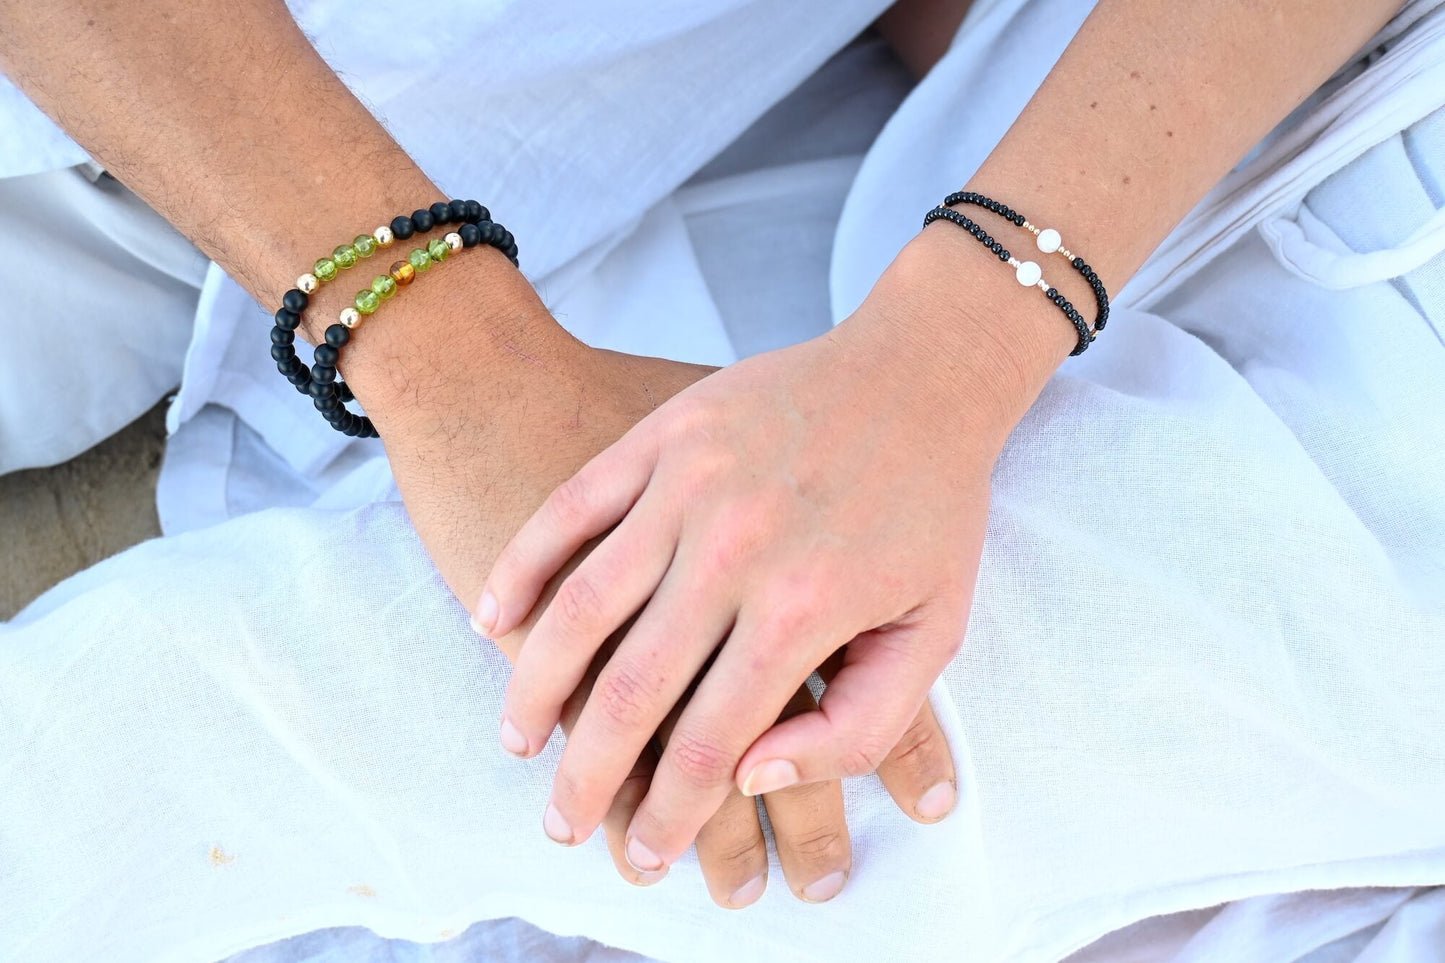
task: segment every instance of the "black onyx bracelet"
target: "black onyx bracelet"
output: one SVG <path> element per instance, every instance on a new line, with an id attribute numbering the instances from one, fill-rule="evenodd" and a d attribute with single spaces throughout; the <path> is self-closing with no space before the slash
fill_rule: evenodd
<path id="1" fill-rule="evenodd" d="M 281 374 L 302 393 L 311 395 L 314 405 L 333 428 L 355 438 L 379 436 L 371 418 L 348 411 L 343 405 L 355 398 L 349 386 L 338 380 L 336 366 L 342 349 L 348 342 L 353 328 L 417 276 L 456 251 L 484 244 L 494 247 L 517 266 L 517 246 L 512 233 L 490 219 L 490 212 L 476 200 L 441 201 L 395 219 L 368 235 L 362 235 L 316 262 L 314 273 L 302 274 L 295 289 L 287 291 L 273 321 L 271 354 Z M 316 347 L 310 369 L 295 355 L 294 340 L 312 291 L 382 248 L 448 223 L 459 223 L 458 229 L 413 251 L 357 294 L 353 303 L 341 311 L 337 322 L 325 329 L 324 342 Z"/>
<path id="2" fill-rule="evenodd" d="M 1109 312 L 1109 299 L 1101 279 L 1085 261 L 1062 246 L 1062 238 L 1056 230 L 1038 228 L 1021 215 L 1002 203 L 973 192 L 957 192 L 944 198 L 944 205 L 929 211 L 924 220 L 924 226 L 941 219 L 949 221 L 966 230 L 1003 261 L 1015 268 L 1017 281 L 1027 287 L 1038 287 L 1066 316 L 1078 333 L 1078 342 L 1070 356 L 1081 354 L 1106 324 Z M 1043 279 L 1042 269 L 1036 262 L 1018 260 L 984 229 L 972 220 L 948 205 L 969 204 L 984 208 L 1033 233 L 1039 250 L 1044 253 L 1060 253 L 1091 285 L 1099 310 L 1092 330 L 1085 319 L 1064 295 Z"/>

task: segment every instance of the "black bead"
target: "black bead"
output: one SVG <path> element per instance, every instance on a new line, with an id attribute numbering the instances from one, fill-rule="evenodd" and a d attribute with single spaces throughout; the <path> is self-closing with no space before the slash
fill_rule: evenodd
<path id="1" fill-rule="evenodd" d="M 277 327 L 273 327 L 270 334 L 271 342 L 276 345 L 288 345 L 294 343 L 295 335 L 293 330 Z"/>
<path id="2" fill-rule="evenodd" d="M 319 411 L 327 411 L 339 407 L 340 403 L 337 399 L 329 395 L 321 396 L 315 396 L 313 391 L 313 405 Z"/>
<path id="3" fill-rule="evenodd" d="M 304 363 L 296 356 L 293 348 L 289 357 L 282 359 L 277 359 L 278 370 L 283 374 L 288 376 L 304 367 Z"/>
<path id="4" fill-rule="evenodd" d="M 288 378 L 299 393 L 305 395 L 308 391 L 309 381 L 305 378 L 294 377 Z"/>
<path id="5" fill-rule="evenodd" d="M 338 396 L 343 402 L 348 402 L 354 399 L 354 395 L 349 385 L 344 382 L 337 382 Z"/>
<path id="6" fill-rule="evenodd" d="M 390 225 L 393 234 L 396 239 L 405 240 L 413 236 L 415 232 L 416 228 L 412 218 L 402 215 L 394 218 Z"/>
<path id="7" fill-rule="evenodd" d="M 298 315 L 307 308 L 309 301 L 308 295 L 298 289 L 293 289 L 287 291 L 283 297 L 283 304 L 286 309 Z"/>
<path id="8" fill-rule="evenodd" d="M 502 249 L 502 253 L 516 265 L 518 258 L 518 247 L 514 244 L 510 244 L 506 248 Z"/>
<path id="9" fill-rule="evenodd" d="M 1085 263 L 1081 257 L 1075 257 L 1071 263 L 1076 269 L 1080 269 L 1085 266 Z"/>
<path id="10" fill-rule="evenodd" d="M 349 340 L 351 331 L 342 324 L 336 323 L 329 326 L 326 330 L 324 337 L 326 343 L 334 347 L 339 348 L 345 345 Z"/>
<path id="11" fill-rule="evenodd" d="M 1011 255 L 1007 250 L 1001 250 L 997 252 L 998 257 L 1001 262 L 1007 262 Z"/>
<path id="12" fill-rule="evenodd" d="M 278 362 L 283 362 L 296 356 L 295 348 L 291 345 L 287 344 L 273 344 L 271 347 L 271 357 Z"/>
<path id="13" fill-rule="evenodd" d="M 352 437 L 359 435 L 361 430 L 361 426 L 358 419 L 353 416 L 344 423 L 342 430 L 345 435 Z"/>
<path id="14" fill-rule="evenodd" d="M 467 210 L 467 201 L 453 198 L 448 205 L 449 211 L 449 221 L 453 223 L 461 223 L 465 221 Z"/>
<path id="15" fill-rule="evenodd" d="M 483 207 L 478 201 L 469 199 L 463 202 L 464 206 L 462 220 L 466 223 L 474 224 L 482 218 Z"/>
<path id="16" fill-rule="evenodd" d="M 336 379 L 336 369 L 330 365 L 317 363 L 312 370 L 312 380 L 324 384 L 330 384 Z"/>
<path id="17" fill-rule="evenodd" d="M 348 417 L 351 414 L 345 408 L 338 404 L 337 406 L 324 410 L 322 414 L 326 421 L 333 424 Z"/>
<path id="18" fill-rule="evenodd" d="M 1052 300 L 1057 296 L 1058 292 L 1056 288 L 1050 287 L 1046 292 L 1046 296 L 1051 300 Z"/>
<path id="19" fill-rule="evenodd" d="M 275 312 L 274 319 L 276 327 L 289 331 L 294 331 L 298 326 L 300 322 L 300 315 L 284 307 Z"/>
<path id="20" fill-rule="evenodd" d="M 314 356 L 316 364 L 334 367 L 339 357 L 339 352 L 337 348 L 329 344 L 323 344 L 318 346 L 315 350 Z"/>
<path id="21" fill-rule="evenodd" d="M 1023 215 L 1019 214 L 1014 217 L 1015 224 L 1021 227 L 1026 223 L 1026 219 Z"/>
<path id="22" fill-rule="evenodd" d="M 443 201 L 438 201 L 429 206 L 429 211 L 437 226 L 446 225 L 450 219 L 450 209 L 448 203 Z"/>
<path id="23" fill-rule="evenodd" d="M 480 230 L 475 223 L 467 222 L 462 224 L 458 231 L 465 248 L 469 248 L 477 246 L 481 240 L 481 234 Z"/>
<path id="24" fill-rule="evenodd" d="M 429 210 L 423 209 L 418 209 L 412 213 L 411 219 L 417 232 L 424 233 L 431 230 L 435 225 L 435 218 Z"/>
<path id="25" fill-rule="evenodd" d="M 316 371 L 313 371 L 313 377 L 308 386 L 309 393 L 314 397 L 329 397 L 335 394 L 335 388 L 333 384 L 323 382 L 314 377 Z"/>

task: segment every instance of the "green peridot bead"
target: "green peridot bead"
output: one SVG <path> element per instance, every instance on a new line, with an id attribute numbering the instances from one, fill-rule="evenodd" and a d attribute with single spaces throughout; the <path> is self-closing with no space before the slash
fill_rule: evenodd
<path id="1" fill-rule="evenodd" d="M 408 261 L 418 273 L 425 271 L 431 264 L 431 257 L 426 250 L 420 249 L 414 249 L 408 256 Z"/>
<path id="2" fill-rule="evenodd" d="M 354 247 L 350 245 L 340 245 L 333 251 L 332 258 L 338 266 L 344 269 L 348 269 L 354 266 L 358 260 L 358 256 Z"/>
<path id="3" fill-rule="evenodd" d="M 355 249 L 359 256 L 363 258 L 370 257 L 376 251 L 378 246 L 374 237 L 370 235 L 358 235 L 352 243 L 352 247 Z"/>
<path id="4" fill-rule="evenodd" d="M 365 315 L 373 314 L 377 309 L 381 300 L 377 293 L 369 289 L 358 292 L 354 301 L 354 305 L 359 312 Z"/>
<path id="5" fill-rule="evenodd" d="M 390 275 L 380 275 L 374 279 L 370 289 L 383 299 L 389 299 L 396 293 L 397 287 L 396 281 Z"/>
<path id="6" fill-rule="evenodd" d="M 442 239 L 433 239 L 427 246 L 427 251 L 432 261 L 439 262 L 443 261 L 450 253 L 450 248 Z"/>
<path id="7" fill-rule="evenodd" d="M 321 281 L 331 281 L 338 275 L 338 267 L 336 261 L 330 258 L 321 258 L 316 261 L 313 270 L 314 275 Z"/>

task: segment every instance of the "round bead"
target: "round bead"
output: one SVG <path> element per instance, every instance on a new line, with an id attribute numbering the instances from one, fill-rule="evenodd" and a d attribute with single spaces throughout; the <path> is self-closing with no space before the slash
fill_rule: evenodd
<path id="1" fill-rule="evenodd" d="M 372 256 L 375 252 L 377 248 L 377 243 L 374 237 L 368 234 L 363 234 L 356 237 L 353 241 L 352 246 L 360 257 L 364 258 Z"/>
<path id="2" fill-rule="evenodd" d="M 321 258 L 316 261 L 312 271 L 318 279 L 324 282 L 333 280 L 338 275 L 338 264 L 331 258 Z"/>
<path id="3" fill-rule="evenodd" d="M 291 358 L 295 357 L 296 352 L 293 345 L 287 344 L 273 344 L 270 351 L 272 359 L 278 362 L 284 362 Z"/>
<path id="4" fill-rule="evenodd" d="M 447 243 L 441 239 L 433 239 L 427 246 L 427 251 L 432 261 L 439 262 L 443 261 L 450 253 L 451 249 Z"/>
<path id="5" fill-rule="evenodd" d="M 397 282 L 389 275 L 379 275 L 373 281 L 371 285 L 371 290 L 384 300 L 392 297 L 396 293 L 397 287 Z"/>
<path id="6" fill-rule="evenodd" d="M 295 335 L 294 331 L 278 327 L 272 327 L 270 334 L 272 344 L 293 344 L 295 339 Z"/>
<path id="7" fill-rule="evenodd" d="M 389 226 L 383 225 L 375 229 L 372 235 L 376 243 L 380 247 L 388 247 L 394 242 L 395 236 L 393 231 Z"/>
<path id="8" fill-rule="evenodd" d="M 409 253 L 408 258 L 409 265 L 418 273 L 423 272 L 428 269 L 431 263 L 431 258 L 427 250 L 418 248 Z"/>
<path id="9" fill-rule="evenodd" d="M 466 223 L 470 223 L 474 224 L 482 218 L 484 209 L 478 201 L 474 200 L 466 200 L 464 203 L 464 214 L 463 219 Z"/>
<path id="10" fill-rule="evenodd" d="M 359 323 L 361 315 L 354 307 L 348 306 L 339 313 L 338 322 L 344 327 L 349 329 L 353 328 Z"/>
<path id="11" fill-rule="evenodd" d="M 309 301 L 308 296 L 296 288 L 287 291 L 283 297 L 283 304 L 286 309 L 298 315 L 307 308 Z"/>
<path id="12" fill-rule="evenodd" d="M 473 223 L 464 223 L 459 229 L 457 233 L 462 241 L 464 247 L 475 247 L 481 242 L 481 233 L 478 227 Z"/>
<path id="13" fill-rule="evenodd" d="M 300 276 L 296 283 L 296 288 L 309 295 L 318 287 L 318 278 L 312 274 L 307 273 Z"/>
<path id="14" fill-rule="evenodd" d="M 358 259 L 358 253 L 352 245 L 340 245 L 332 252 L 332 258 L 339 267 L 344 269 L 348 269 L 355 265 Z"/>
<path id="15" fill-rule="evenodd" d="M 411 219 L 417 232 L 424 233 L 431 230 L 435 225 L 435 218 L 429 210 L 423 209 L 418 209 L 412 213 Z"/>
<path id="16" fill-rule="evenodd" d="M 448 204 L 448 218 L 451 223 L 459 223 L 464 221 L 467 209 L 465 200 L 455 199 Z"/>
<path id="17" fill-rule="evenodd" d="M 463 248 L 463 240 L 459 233 L 455 232 L 449 232 L 442 238 L 450 251 L 454 252 Z"/>
<path id="18" fill-rule="evenodd" d="M 390 266 L 390 275 L 400 287 L 410 284 L 414 279 L 416 271 L 414 267 L 407 261 L 397 261 Z"/>
<path id="19" fill-rule="evenodd" d="M 1016 270 L 1016 278 L 1021 285 L 1028 287 L 1036 285 L 1042 277 L 1042 269 L 1035 261 L 1023 261 Z"/>
<path id="20" fill-rule="evenodd" d="M 394 236 L 396 239 L 405 240 L 410 238 L 415 233 L 415 225 L 411 218 L 403 215 L 393 219 L 390 226 Z"/>
<path id="21" fill-rule="evenodd" d="M 1044 253 L 1054 253 L 1061 247 L 1062 241 L 1060 233 L 1052 228 L 1041 230 L 1036 240 L 1038 249 Z"/>
<path id="22" fill-rule="evenodd" d="M 366 289 L 357 293 L 354 300 L 354 307 L 362 314 L 369 315 L 375 312 L 380 304 L 380 298 L 378 294 L 370 289 Z"/>
<path id="23" fill-rule="evenodd" d="M 450 219 L 450 208 L 448 203 L 443 201 L 438 201 L 429 206 L 429 212 L 432 216 L 436 225 L 440 225 L 448 223 Z"/>
<path id="24" fill-rule="evenodd" d="M 285 330 L 293 331 L 298 327 L 300 320 L 299 314 L 284 307 L 275 312 L 274 321 L 276 326 Z"/>
<path id="25" fill-rule="evenodd" d="M 328 344 L 321 344 L 315 349 L 314 356 L 316 365 L 330 367 L 334 367 L 339 357 L 339 352 L 337 348 Z"/>
<path id="26" fill-rule="evenodd" d="M 343 346 L 349 341 L 350 335 L 350 330 L 339 324 L 333 324 L 327 328 L 324 336 L 326 343 L 338 348 Z"/>
<path id="27" fill-rule="evenodd" d="M 312 379 L 315 384 L 328 386 L 334 384 L 336 376 L 336 370 L 334 366 L 319 364 L 312 369 Z"/>

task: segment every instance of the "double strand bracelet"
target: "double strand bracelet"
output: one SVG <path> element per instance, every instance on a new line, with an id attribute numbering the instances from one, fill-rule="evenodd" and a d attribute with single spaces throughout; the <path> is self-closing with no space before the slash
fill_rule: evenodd
<path id="1" fill-rule="evenodd" d="M 355 438 L 379 436 L 371 418 L 348 411 L 344 405 L 355 398 L 350 388 L 336 377 L 341 348 L 348 343 L 353 328 L 432 265 L 444 261 L 452 252 L 484 244 L 496 248 L 514 264 L 518 264 L 515 237 L 501 225 L 490 220 L 490 212 L 476 200 L 441 201 L 407 215 L 401 215 L 367 235 L 359 235 L 349 244 L 338 246 L 329 256 L 318 259 L 311 272 L 301 275 L 295 288 L 287 291 L 274 317 L 271 353 L 280 373 L 301 393 L 311 395 L 315 407 L 333 428 Z M 385 275 L 378 275 L 339 315 L 338 320 L 326 329 L 323 342 L 315 348 L 313 366 L 309 367 L 295 355 L 295 334 L 314 291 L 386 246 L 449 223 L 459 223 L 458 229 L 411 251 L 407 258 L 393 263 Z"/>
<path id="2" fill-rule="evenodd" d="M 942 206 L 930 210 L 924 220 L 924 227 L 936 220 L 947 220 L 967 231 L 1001 260 L 1014 268 L 1016 279 L 1024 287 L 1038 287 L 1066 316 L 1077 332 L 1078 342 L 1070 356 L 1081 354 L 1105 326 L 1109 312 L 1109 301 L 1106 289 L 1097 274 L 1084 260 L 1063 246 L 1059 232 L 1050 228 L 1041 229 L 1004 204 L 975 192 L 956 192 L 945 198 Z M 1066 297 L 1043 278 L 1043 270 L 1037 262 L 1019 260 L 977 223 L 952 207 L 957 204 L 968 204 L 983 208 L 1034 234 L 1038 249 L 1045 254 L 1057 253 L 1067 259 L 1073 268 L 1089 283 L 1094 294 L 1098 310 L 1092 330 L 1082 315 Z"/>

